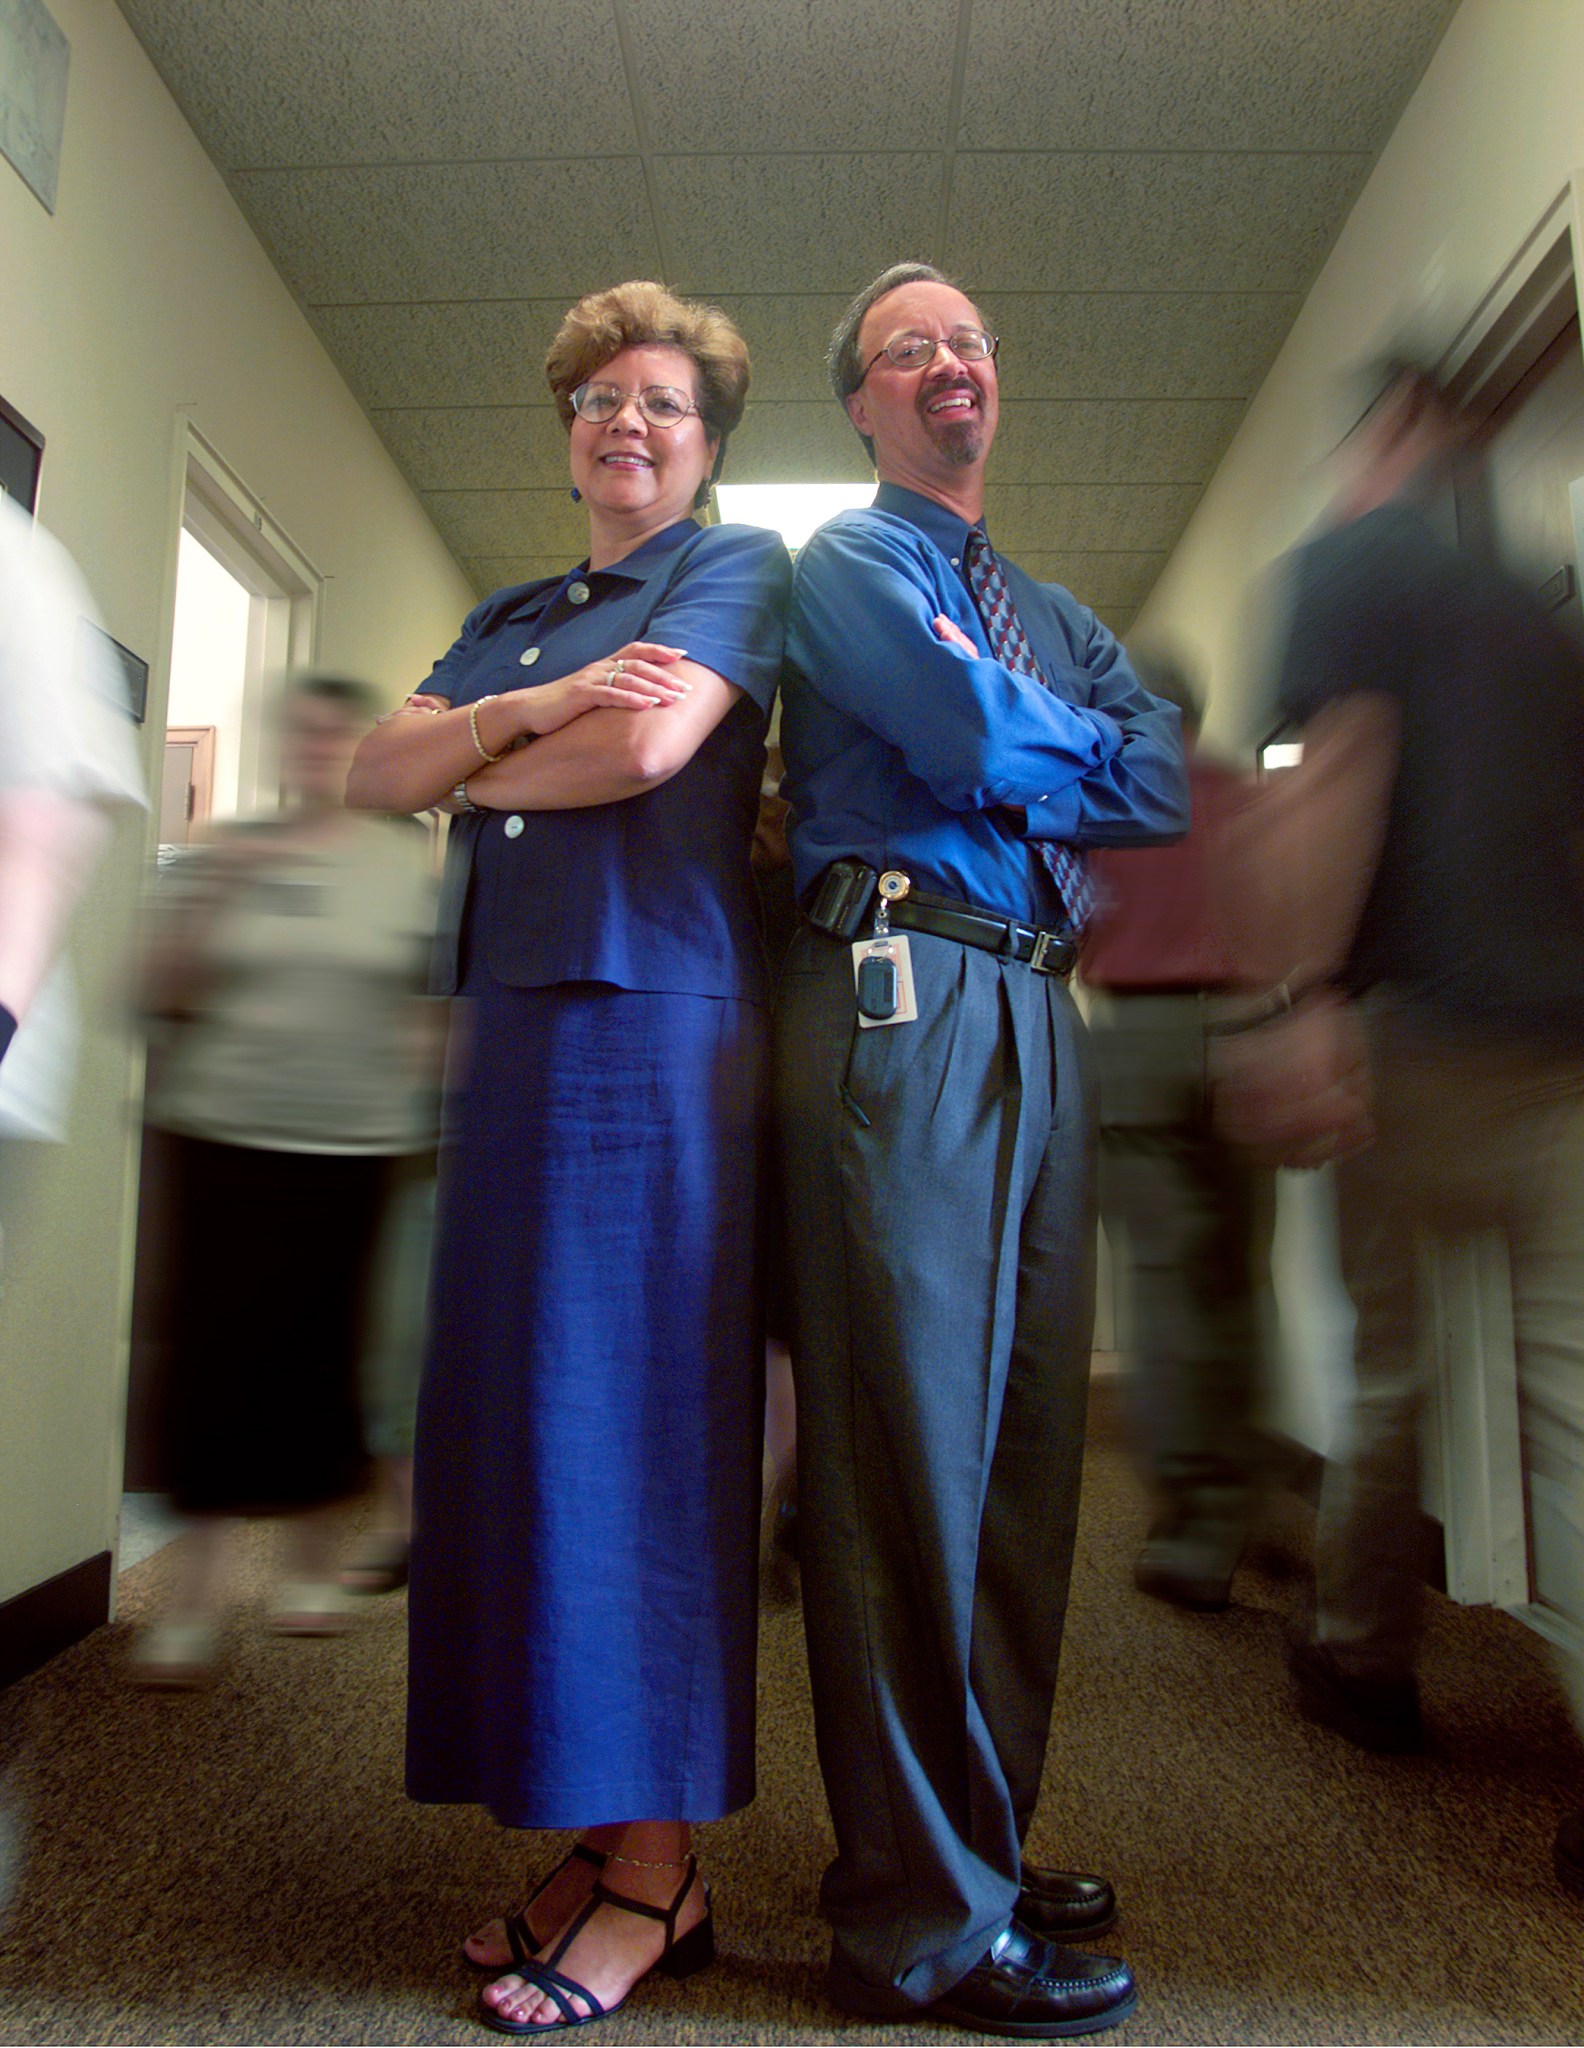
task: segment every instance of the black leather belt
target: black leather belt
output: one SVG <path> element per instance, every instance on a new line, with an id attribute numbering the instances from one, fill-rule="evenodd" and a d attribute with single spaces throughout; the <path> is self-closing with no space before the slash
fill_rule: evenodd
<path id="1" fill-rule="evenodd" d="M 1009 919 L 979 907 L 912 891 L 907 898 L 889 905 L 889 922 L 897 930 L 919 930 L 1028 964 L 1034 973 L 1069 978 L 1077 962 L 1078 942 L 1072 931 L 1056 932 Z"/>
<path id="2" fill-rule="evenodd" d="M 908 888 L 903 896 L 888 900 L 889 922 L 894 929 L 922 931 L 1029 965 L 1033 972 L 1067 979 L 1077 962 L 1078 937 L 1072 930 L 1054 931 L 1026 924 L 975 905 Z M 832 863 L 806 894 L 803 913 L 816 928 L 835 939 L 854 940 L 868 926 L 878 878 L 874 868 L 847 857 Z"/>

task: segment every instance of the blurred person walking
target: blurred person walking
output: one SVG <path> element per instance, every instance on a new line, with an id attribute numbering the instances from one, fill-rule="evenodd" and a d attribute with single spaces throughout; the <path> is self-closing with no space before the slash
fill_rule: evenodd
<path id="1" fill-rule="evenodd" d="M 587 558 L 561 575 L 499 591 L 476 609 L 424 688 L 366 741 L 351 783 L 354 802 L 393 809 L 444 803 L 453 810 L 446 984 L 459 990 L 442 1149 L 430 1349 L 419 1405 L 411 1585 L 408 1791 L 421 1801 L 482 1803 L 507 1827 L 577 1829 L 577 1842 L 522 1906 L 471 1935 L 463 1952 L 489 1978 L 478 2008 L 488 2026 L 520 2034 L 578 2025 L 616 2009 L 651 1969 L 682 1976 L 713 1956 L 713 1914 L 688 1831 L 753 1796 L 756 1564 L 763 1359 L 756 1242 L 767 1089 L 768 987 L 749 860 L 791 570 L 776 535 L 696 522 L 747 394 L 748 352 L 725 315 L 637 281 L 581 299 L 567 314 L 545 361 L 591 539 Z"/>
<path id="2" fill-rule="evenodd" d="M 1291 626 L 1279 677 L 1282 707 L 1300 725 L 1359 702 L 1384 705 L 1400 736 L 1378 859 L 1338 978 L 1362 1024 L 1372 1073 L 1375 1141 L 1336 1168 L 1342 1271 L 1357 1310 L 1355 1390 L 1338 1454 L 1328 1466 L 1320 1510 L 1314 1638 L 1294 1648 L 1293 1672 L 1302 1709 L 1368 1750 L 1410 1751 L 1425 1739 L 1415 1670 L 1423 1587 L 1418 1440 L 1425 1391 L 1417 1249 L 1428 1232 L 1498 1230 L 1509 1255 L 1516 1355 L 1529 1459 L 1571 1498 L 1575 1540 L 1584 1552 L 1584 710 L 1584 666 L 1578 648 L 1511 575 L 1447 544 L 1426 514 L 1463 440 L 1458 418 L 1431 370 L 1397 359 L 1379 371 L 1371 406 L 1343 445 L 1331 525 L 1296 556 Z M 1560 1824 L 1555 1859 L 1563 1882 L 1584 1891 L 1584 1812 Z M 1565 1659 L 1579 1714 L 1584 1720 L 1584 1669 Z"/>
<path id="3" fill-rule="evenodd" d="M 76 1052 L 76 1009 L 68 963 L 60 957 L 68 922 L 109 836 L 111 813 L 146 801 L 131 724 L 121 704 L 121 681 L 87 592 L 67 554 L 12 501 L 0 492 L 0 1306 L 3 1311 L 5 1260 L 13 1258 L 32 1156 L 40 1145 L 63 1142 Z M 0 1686 L 0 1919 L 7 1908 L 22 1862 L 24 1830 L 13 1776 L 24 1746 L 19 1708 L 10 1690 Z M 0 1353 L 9 1372 L 13 1362 L 9 1334 Z"/>
<path id="4" fill-rule="evenodd" d="M 407 821 L 371 820 L 343 807 L 347 771 L 377 703 L 365 684 L 313 675 L 290 686 L 281 711 L 283 809 L 222 828 L 212 843 L 166 878 L 156 899 L 147 970 L 147 1008 L 166 1024 L 155 1045 L 147 1120 L 174 1139 L 170 1357 L 162 1399 L 161 1455 L 173 1504 L 196 1524 L 180 1541 L 178 1581 L 168 1613 L 146 1630 L 135 1652 L 136 1674 L 147 1684 L 191 1685 L 207 1675 L 217 1651 L 229 1519 L 262 1515 L 290 1517 L 291 1567 L 275 1595 L 274 1624 L 286 1633 L 332 1634 L 345 1625 L 347 1602 L 334 1578 L 335 1519 L 328 1511 L 359 1484 L 363 1462 L 358 1377 L 370 1266 L 396 1161 L 427 1144 L 421 993 L 433 929 L 434 893 L 424 835 Z"/>
<path id="5" fill-rule="evenodd" d="M 1090 1037 L 1100 1089 L 1100 1207 L 1114 1254 L 1126 1263 L 1132 1319 L 1128 1389 L 1137 1447 L 1156 1495 L 1157 1512 L 1135 1564 L 1135 1581 L 1145 1593 L 1197 1610 L 1223 1609 L 1245 1543 L 1262 1461 L 1254 1417 L 1261 1370 L 1260 1292 L 1267 1279 L 1274 1193 L 1271 1174 L 1252 1165 L 1215 1127 L 1209 1082 L 1209 1030 L 1219 1000 L 1237 990 L 1241 979 L 1225 912 L 1220 837 L 1244 795 L 1244 779 L 1200 746 L 1203 694 L 1178 663 L 1139 655 L 1134 665 L 1146 688 L 1181 711 L 1193 816 L 1187 837 L 1160 848 L 1096 849 L 1090 861 L 1097 906 L 1081 955 Z"/>

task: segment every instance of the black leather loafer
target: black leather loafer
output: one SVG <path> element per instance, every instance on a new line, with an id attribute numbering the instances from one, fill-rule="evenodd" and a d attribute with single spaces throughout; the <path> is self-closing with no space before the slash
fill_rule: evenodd
<path id="1" fill-rule="evenodd" d="M 1055 1946 L 1013 1921 L 996 1940 L 980 1963 L 945 1996 L 927 2009 L 931 2016 L 966 2030 L 1032 2039 L 1056 2039 L 1102 2030 L 1118 2023 L 1136 2008 L 1137 1994 L 1129 1965 L 1113 1958 L 1071 1952 Z"/>
<path id="2" fill-rule="evenodd" d="M 1034 1866 L 1024 1862 L 1021 1866 L 1021 1888 L 1014 1910 L 1015 1918 L 1032 1931 L 1050 1940 L 1081 1941 L 1102 1934 L 1114 1924 L 1118 1913 L 1111 1883 L 1101 1878 Z"/>

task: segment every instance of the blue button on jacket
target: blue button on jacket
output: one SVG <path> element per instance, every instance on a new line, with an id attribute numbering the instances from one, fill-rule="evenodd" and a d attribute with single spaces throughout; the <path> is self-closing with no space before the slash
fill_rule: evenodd
<path id="1" fill-rule="evenodd" d="M 1186 831 L 1189 805 L 1177 710 L 1145 692 L 1112 634 L 1061 586 L 1039 583 L 1000 556 L 1008 587 L 1048 688 L 994 660 L 962 568 L 969 526 L 946 508 L 896 485 L 881 484 L 872 508 L 840 514 L 816 533 L 797 558 L 788 624 L 782 726 L 797 886 L 803 893 L 832 859 L 846 855 L 907 872 L 918 887 L 1048 925 L 1061 917 L 1054 886 L 1032 842 L 1047 839 L 1083 846 L 1123 846 L 1169 840 Z M 975 643 L 973 656 L 937 637 L 931 621 L 944 613 Z"/>
<path id="2" fill-rule="evenodd" d="M 434 985 L 438 994 L 455 992 L 466 956 L 481 958 L 497 981 L 523 988 L 592 980 L 641 991 L 766 999 L 765 974 L 749 860 L 764 760 L 764 731 L 780 667 L 790 564 L 778 535 L 741 525 L 705 528 L 684 519 L 611 567 L 504 589 L 477 607 L 423 689 L 463 706 L 489 694 L 550 683 L 636 639 L 674 645 L 745 692 L 681 771 L 665 783 L 626 800 L 576 809 L 491 814 L 453 819 Z"/>

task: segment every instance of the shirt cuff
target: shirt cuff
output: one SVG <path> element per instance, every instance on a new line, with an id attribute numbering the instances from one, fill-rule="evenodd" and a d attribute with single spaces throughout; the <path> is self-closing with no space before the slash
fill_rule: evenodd
<path id="1" fill-rule="evenodd" d="M 1076 785 L 1025 805 L 1025 824 L 1023 836 L 1029 840 L 1069 841 L 1074 837 L 1078 825 L 1079 807 Z"/>

